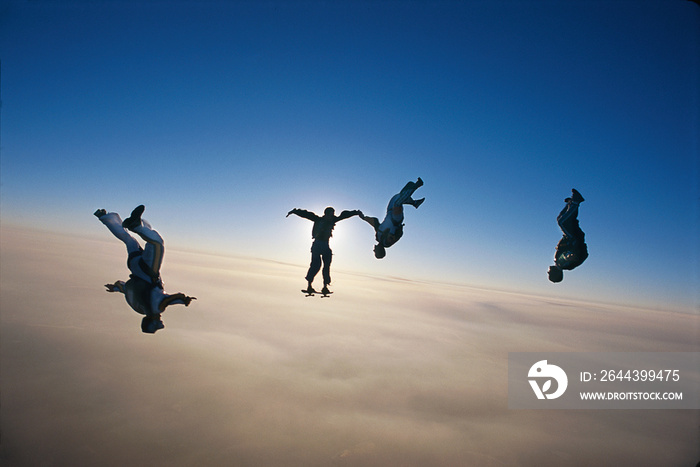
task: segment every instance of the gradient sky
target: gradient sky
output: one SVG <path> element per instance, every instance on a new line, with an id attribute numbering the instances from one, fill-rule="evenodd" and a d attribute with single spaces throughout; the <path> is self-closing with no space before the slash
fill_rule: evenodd
<path id="1" fill-rule="evenodd" d="M 105 238 L 109 235 L 91 214 L 100 207 L 126 214 L 139 203 L 147 205 L 146 216 L 171 246 L 245 255 L 301 264 L 308 263 L 311 223 L 284 215 L 294 206 L 320 212 L 328 205 L 382 217 L 389 197 L 420 175 L 426 183 L 416 195 L 427 197 L 420 210 L 406 209 L 405 237 L 379 262 L 372 257 L 373 231 L 356 217 L 338 224 L 333 242 L 335 268 L 432 281 L 446 281 L 579 298 L 698 309 L 699 167 L 700 7 L 686 0 L 323 2 L 43 1 L 5 1 L 0 9 L 0 43 L 2 108 L 1 221 Z M 560 235 L 555 218 L 573 186 L 586 197 L 579 216 L 591 253 L 586 263 L 554 286 L 545 274 Z"/>

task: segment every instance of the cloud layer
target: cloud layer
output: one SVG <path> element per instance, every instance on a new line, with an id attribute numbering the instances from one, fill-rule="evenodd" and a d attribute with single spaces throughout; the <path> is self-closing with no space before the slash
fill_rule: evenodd
<path id="1" fill-rule="evenodd" d="M 698 351 L 698 316 L 580 303 L 338 272 L 334 272 L 334 295 L 329 299 L 302 296 L 305 267 L 168 250 L 162 273 L 168 292 L 182 291 L 198 298 L 190 307 L 170 307 L 163 317 L 167 328 L 153 336 L 140 333 L 140 317 L 131 311 L 121 295 L 104 293 L 102 284 L 126 278 L 125 250 L 116 242 L 7 229 L 2 231 L 2 356 L 2 406 L 0 459 L 4 465 L 172 465 L 303 466 L 604 465 L 694 465 L 700 458 L 697 411 L 523 411 L 507 409 L 507 352 L 551 351 Z"/>

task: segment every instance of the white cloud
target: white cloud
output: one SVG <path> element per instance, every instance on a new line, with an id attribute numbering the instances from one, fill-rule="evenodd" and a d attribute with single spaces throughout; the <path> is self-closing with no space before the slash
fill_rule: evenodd
<path id="1" fill-rule="evenodd" d="M 140 316 L 131 311 L 122 296 L 103 292 L 102 284 L 126 277 L 125 253 L 118 243 L 4 229 L 2 233 L 2 391 L 3 403 L 1 459 L 9 465 L 52 464 L 133 465 L 404 465 L 693 465 L 699 460 L 697 411 L 516 411 L 507 408 L 507 354 L 511 351 L 697 351 L 697 316 L 570 302 L 473 289 L 336 273 L 332 298 L 303 297 L 305 267 L 168 250 L 163 271 L 166 289 L 188 293 L 199 298 L 188 307 L 170 307 L 163 317 L 167 328 L 152 336 L 140 333 Z"/>

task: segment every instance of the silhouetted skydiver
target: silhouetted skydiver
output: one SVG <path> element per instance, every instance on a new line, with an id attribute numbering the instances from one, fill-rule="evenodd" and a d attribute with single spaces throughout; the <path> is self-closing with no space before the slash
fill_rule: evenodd
<path id="1" fill-rule="evenodd" d="M 137 313 L 144 315 L 141 325 L 143 333 L 154 333 L 158 330 L 165 328 L 160 316 L 169 305 L 180 304 L 187 306 L 196 298 L 179 293 L 171 295 L 165 293 L 160 275 L 160 270 L 164 253 L 164 242 L 162 238 L 141 216 L 145 208 L 141 205 L 133 210 L 130 217 L 122 222 L 118 213 L 112 212 L 108 213 L 103 209 L 98 209 L 94 214 L 112 233 L 116 237 L 125 244 L 128 252 L 127 266 L 131 273 L 128 281 L 118 281 L 113 284 L 106 284 L 107 292 L 120 292 L 124 294 L 127 302 Z M 145 248 L 141 247 L 138 241 L 129 234 L 126 229 L 136 233 L 145 241 Z"/>
<path id="2" fill-rule="evenodd" d="M 298 216 L 309 220 L 313 222 L 312 235 L 313 241 L 311 249 L 311 263 L 305 278 L 308 283 L 307 291 L 315 293 L 312 284 L 315 277 L 321 268 L 323 262 L 323 268 L 322 273 L 324 286 L 322 292 L 324 294 L 329 293 L 328 286 L 331 282 L 330 269 L 332 258 L 332 251 L 329 245 L 329 241 L 336 223 L 340 221 L 357 215 L 362 216 L 362 212 L 358 210 L 350 211 L 342 211 L 339 216 L 335 216 L 334 208 L 328 206 L 324 211 L 324 216 L 319 216 L 312 212 L 296 208 L 291 210 L 287 215 L 294 214 Z"/>
<path id="3" fill-rule="evenodd" d="M 387 206 L 387 213 L 381 224 L 377 218 L 363 215 L 361 218 L 371 225 L 375 231 L 375 236 L 377 243 L 374 248 L 375 257 L 378 259 L 384 258 L 386 254 L 386 248 L 390 247 L 402 237 L 403 233 L 403 222 L 404 218 L 403 205 L 408 204 L 414 206 L 416 209 L 424 202 L 425 198 L 417 200 L 411 198 L 416 189 L 423 185 L 423 180 L 419 177 L 416 182 L 408 182 L 400 192 L 392 197 Z"/>
<path id="4" fill-rule="evenodd" d="M 572 189 L 572 197 L 565 200 L 566 205 L 557 218 L 557 222 L 563 232 L 563 236 L 557 246 L 555 254 L 555 265 L 550 266 L 548 273 L 549 280 L 556 283 L 563 281 L 563 270 L 571 270 L 579 266 L 585 261 L 588 256 L 588 252 L 585 240 L 585 235 L 579 226 L 578 217 L 579 204 L 585 200 L 577 190 Z"/>

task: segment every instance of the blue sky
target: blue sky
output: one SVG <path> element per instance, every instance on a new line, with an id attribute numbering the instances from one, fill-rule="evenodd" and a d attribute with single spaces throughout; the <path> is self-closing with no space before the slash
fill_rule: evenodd
<path id="1" fill-rule="evenodd" d="M 381 262 L 372 258 L 372 229 L 356 218 L 338 224 L 333 242 L 334 267 L 371 274 L 460 283 L 577 298 L 698 309 L 699 168 L 700 6 L 686 0 L 598 1 L 509 1 L 259 2 L 9 1 L 0 10 L 0 55 L 2 69 L 1 214 L 3 223 L 30 225 L 68 233 L 108 236 L 91 214 L 98 206 L 126 214 L 137 204 L 147 204 L 146 216 L 172 246 L 246 255 L 307 265 L 311 223 L 284 215 L 294 206 L 320 212 L 328 205 L 381 217 L 389 198 L 407 182 L 421 176 L 426 184 L 416 195 L 428 198 L 418 211 L 407 208 L 405 236 Z M 586 196 L 579 216 L 592 256 L 557 285 L 547 282 L 546 271 L 560 235 L 555 218 L 573 186 Z"/>

